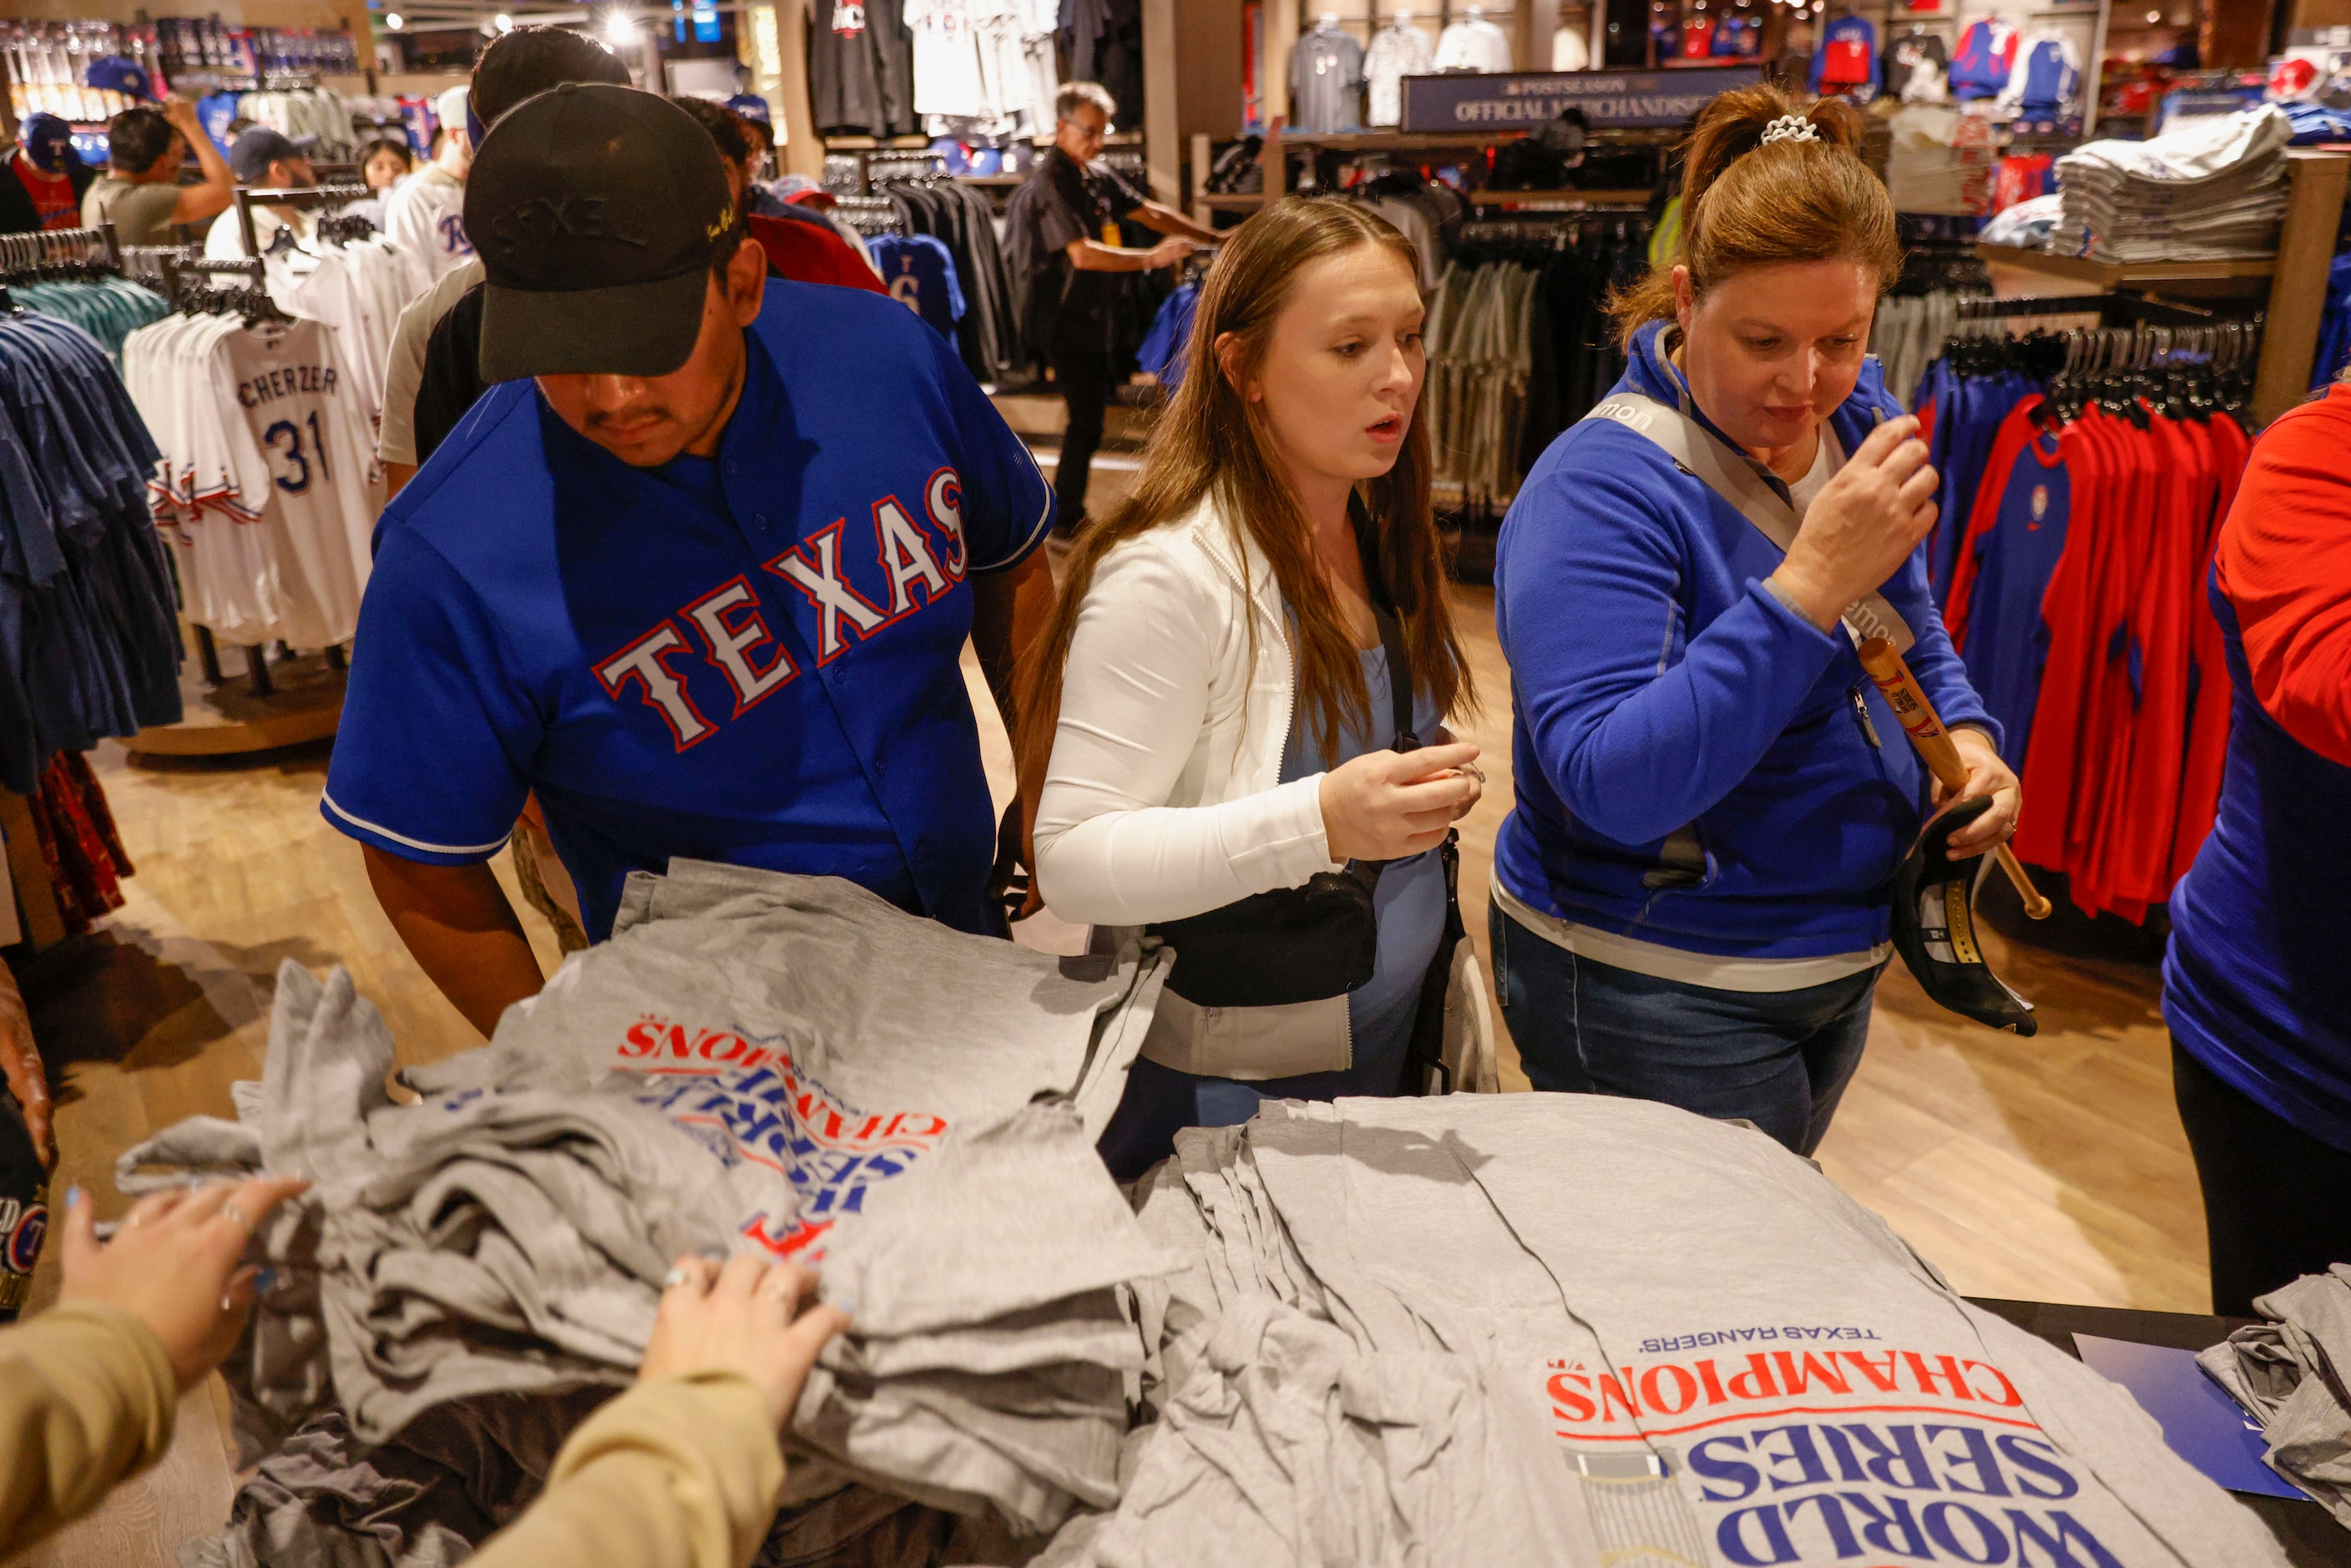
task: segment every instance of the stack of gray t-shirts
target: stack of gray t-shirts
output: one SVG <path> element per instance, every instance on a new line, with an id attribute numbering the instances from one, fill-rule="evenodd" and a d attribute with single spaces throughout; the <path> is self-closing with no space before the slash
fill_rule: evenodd
<path id="1" fill-rule="evenodd" d="M 2252 1568 L 2285 1562 L 2257 1520 L 2177 1458 L 2130 1396 L 2050 1345 L 1966 1303 L 1883 1224 L 1768 1137 L 1659 1105 L 1600 1097 L 1533 1094 L 1268 1105 L 1245 1129 L 1191 1133 L 1135 1193 L 1145 1229 L 1195 1260 L 1186 1273 L 1136 1287 L 1158 1419 L 1144 1431 L 1121 1506 L 1066 1526 L 1040 1565 L 1420 1563 L 1510 1568 L 1515 1564 L 1948 1563 Z"/>
<path id="2" fill-rule="evenodd" d="M 2336 1263 L 2326 1274 L 2304 1276 L 2253 1301 L 2254 1308 L 2272 1322 L 2243 1327 L 2198 1357 L 2201 1365 L 2262 1427 L 2271 1467 L 2321 1501 L 2346 1526 L 2351 1526 L 2351 1263 Z"/>
<path id="3" fill-rule="evenodd" d="M 823 1265 L 826 1296 L 853 1308 L 857 1326 L 829 1349 L 793 1419 L 788 1500 L 873 1522 L 851 1481 L 962 1513 L 991 1509 L 1018 1531 L 1048 1531 L 1077 1504 L 1108 1505 L 1140 1351 L 1113 1288 L 1176 1264 L 1144 1234 L 1093 1153 L 1165 977 L 1159 954 L 1059 959 L 910 918 L 847 883 L 679 863 L 670 878 L 634 878 L 613 940 L 570 959 L 539 998 L 510 1010 L 488 1047 L 407 1074 L 424 1102 L 397 1106 L 382 1087 L 394 1053 L 382 1021 L 339 969 L 322 985 L 294 964 L 284 967 L 262 1085 L 240 1098 L 244 1120 L 184 1122 L 123 1157 L 126 1190 L 156 1185 L 156 1166 L 211 1173 L 266 1166 L 319 1184 L 266 1226 L 262 1249 L 285 1270 L 230 1372 L 252 1403 L 244 1437 L 270 1447 L 333 1401 L 361 1446 L 381 1445 L 435 1406 L 499 1393 L 554 1394 L 625 1382 L 640 1354 L 672 1258 L 747 1246 Z"/>
<path id="4" fill-rule="evenodd" d="M 2200 120 L 2145 141 L 2101 141 L 2089 142 L 2056 161 L 2060 214 L 2048 243 L 2053 251 L 2119 264 L 2258 257 L 2274 254 L 2288 198 L 2287 145 L 2294 132 L 2286 114 L 2273 104 L 2231 115 Z"/>

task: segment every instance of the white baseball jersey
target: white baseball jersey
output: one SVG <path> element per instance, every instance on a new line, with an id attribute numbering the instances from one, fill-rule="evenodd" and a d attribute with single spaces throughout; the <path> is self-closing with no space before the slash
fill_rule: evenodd
<path id="1" fill-rule="evenodd" d="M 308 649 L 345 642 L 353 634 L 370 559 L 370 537 L 382 500 L 362 391 L 344 365 L 332 329 L 314 319 L 248 326 L 233 317 L 172 318 L 132 335 L 125 347 L 126 380 L 165 457 L 152 488 L 158 524 L 178 559 L 187 614 L 223 641 L 246 646 L 280 641 Z"/>
<path id="2" fill-rule="evenodd" d="M 473 256 L 475 250 L 465 235 L 463 220 L 465 183 L 436 165 L 429 166 L 394 192 L 387 203 L 385 233 L 392 244 L 420 257 L 432 282 Z"/>

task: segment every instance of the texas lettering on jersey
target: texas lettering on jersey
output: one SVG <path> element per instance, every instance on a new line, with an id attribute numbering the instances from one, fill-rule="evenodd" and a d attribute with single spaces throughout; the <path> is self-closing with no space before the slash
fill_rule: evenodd
<path id="1" fill-rule="evenodd" d="M 946 1135 L 949 1123 L 928 1111 L 862 1113 L 799 1068 L 781 1039 L 750 1037 L 730 1028 L 684 1025 L 648 1014 L 631 1027 L 614 1051 L 614 1065 L 645 1079 L 632 1096 L 695 1133 L 723 1161 L 757 1163 L 784 1175 L 799 1199 L 789 1215 L 760 1213 L 747 1217 L 740 1233 L 775 1256 L 810 1264 L 822 1260 L 822 1239 L 842 1217 L 859 1214 L 872 1186 L 903 1174 Z"/>
<path id="2" fill-rule="evenodd" d="M 1587 1491 L 1625 1506 L 1594 1508 L 1604 1535 L 1628 1530 L 1645 1538 L 1603 1541 L 1609 1547 L 1688 1552 L 1701 1540 L 1716 1563 L 1740 1565 L 1909 1563 L 2011 1563 L 2024 1568 L 2123 1568 L 2071 1503 L 2084 1490 L 2064 1455 L 2043 1435 L 2009 1376 L 1986 1360 L 1883 1342 L 1867 1328 L 1772 1326 L 1648 1339 L 1629 1364 L 1611 1367 L 1570 1358 L 1545 1363 L 1539 1376 L 1549 1416 Z"/>
<path id="3" fill-rule="evenodd" d="M 842 517 L 760 566 L 802 595 L 816 617 L 816 664 L 827 665 L 846 650 L 946 597 L 965 575 L 967 560 L 960 514 L 961 486 L 956 469 L 943 465 L 925 481 L 918 507 L 931 527 L 927 531 L 896 494 L 885 495 L 870 506 L 874 569 L 852 564 L 855 548 L 843 542 L 850 521 Z M 722 676 L 734 701 L 730 721 L 799 676 L 800 671 L 768 624 L 758 593 L 745 574 L 737 574 L 691 601 L 595 666 L 599 682 L 616 704 L 631 694 L 663 717 L 680 753 L 709 737 L 721 727 L 688 690 L 689 665 L 672 662 L 698 656 Z"/>

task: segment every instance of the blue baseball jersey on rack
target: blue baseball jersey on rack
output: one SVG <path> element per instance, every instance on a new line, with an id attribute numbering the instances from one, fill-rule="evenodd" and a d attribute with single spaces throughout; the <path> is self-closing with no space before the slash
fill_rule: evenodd
<path id="1" fill-rule="evenodd" d="M 771 280 L 748 343 L 745 388 L 715 457 L 633 469 L 570 430 L 526 380 L 493 387 L 384 514 L 322 811 L 339 830 L 389 854 L 434 864 L 474 864 L 497 851 L 532 792 L 580 892 L 591 939 L 608 934 L 628 871 L 663 869 L 673 855 L 852 879 L 904 908 L 974 932 L 992 926 L 985 894 L 996 830 L 959 655 L 974 619 L 969 575 L 1007 570 L 1033 549 L 1050 526 L 1050 493 L 1035 463 L 943 340 L 876 294 Z"/>
<path id="2" fill-rule="evenodd" d="M 1962 35 L 1959 50 L 1952 59 L 1949 75 L 1952 94 L 1963 99 L 1996 97 L 2005 89 L 2010 78 L 2017 47 L 2017 30 L 2008 22 L 1996 17 L 1975 20 Z"/>
<path id="3" fill-rule="evenodd" d="M 967 308 L 953 255 L 943 240 L 929 235 L 884 235 L 870 237 L 867 246 L 892 297 L 910 308 L 944 337 L 951 338 Z"/>

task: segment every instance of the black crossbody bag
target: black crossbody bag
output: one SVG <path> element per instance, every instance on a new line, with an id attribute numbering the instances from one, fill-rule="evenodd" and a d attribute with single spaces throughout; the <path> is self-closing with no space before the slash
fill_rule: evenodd
<path id="1" fill-rule="evenodd" d="M 1384 862 L 1356 862 L 1337 872 L 1318 873 L 1303 885 L 1251 895 L 1195 916 L 1155 924 L 1146 928 L 1172 946 L 1177 956 L 1166 983 L 1168 989 L 1198 1006 L 1214 1008 L 1280 1006 L 1327 999 L 1353 991 L 1373 977 L 1378 952 L 1374 895 Z M 1385 601 L 1366 528 L 1357 528 L 1383 648 L 1396 737 L 1392 749 L 1408 753 L 1423 744 L 1412 729 L 1414 687 L 1400 622 Z"/>

